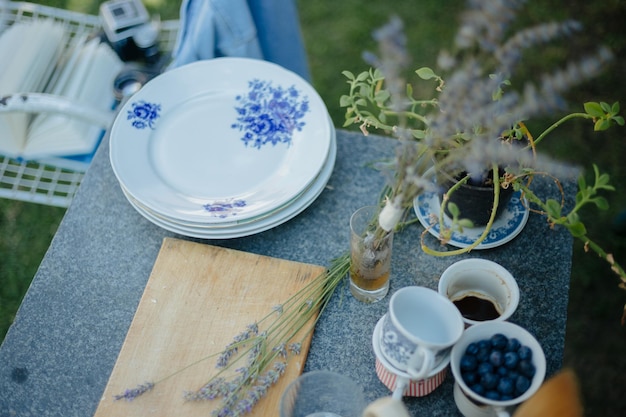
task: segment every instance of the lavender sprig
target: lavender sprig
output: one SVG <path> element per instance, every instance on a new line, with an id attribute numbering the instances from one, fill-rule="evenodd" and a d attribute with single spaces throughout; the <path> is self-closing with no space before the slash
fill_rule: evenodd
<path id="1" fill-rule="evenodd" d="M 138 397 L 151 390 L 152 390 L 155 384 L 151 382 L 147 382 L 132 389 L 127 389 L 123 394 L 115 395 L 114 398 L 116 400 L 121 400 L 123 399 L 128 401 L 132 401 Z"/>

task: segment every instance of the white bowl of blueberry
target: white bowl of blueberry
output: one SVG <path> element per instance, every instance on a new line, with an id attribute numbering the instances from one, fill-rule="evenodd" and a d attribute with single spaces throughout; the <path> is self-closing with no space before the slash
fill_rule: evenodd
<path id="1" fill-rule="evenodd" d="M 477 324 L 466 329 L 460 339 L 454 346 L 451 353 L 451 369 L 458 386 L 465 396 L 470 399 L 476 407 L 492 407 L 491 413 L 506 415 L 506 410 L 521 403 L 533 395 L 543 383 L 546 371 L 545 355 L 538 341 L 525 329 L 515 324 L 505 321 L 494 321 Z M 462 409 L 462 405 L 457 401 L 460 410 L 464 415 L 472 414 Z"/>

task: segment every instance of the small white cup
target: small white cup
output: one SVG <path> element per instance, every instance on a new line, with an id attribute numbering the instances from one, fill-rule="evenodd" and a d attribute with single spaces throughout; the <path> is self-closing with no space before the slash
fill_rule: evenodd
<path id="1" fill-rule="evenodd" d="M 451 348 L 459 339 L 463 333 L 464 325 L 461 314 L 451 301 L 435 291 L 425 287 L 409 286 L 396 291 L 391 297 L 388 312 L 382 322 L 379 344 L 382 355 L 391 365 L 399 370 L 404 371 L 414 380 L 423 379 L 448 356 Z"/>
<path id="2" fill-rule="evenodd" d="M 454 396 L 456 405 L 465 417 L 484 417 L 488 416 L 511 417 L 510 409 L 516 406 L 531 397 L 542 385 L 546 371 L 546 362 L 545 355 L 538 341 L 525 329 L 515 324 L 505 321 L 491 321 L 474 325 L 465 330 L 462 336 L 452 349 L 450 366 L 458 388 Z M 498 401 L 489 399 L 472 391 L 463 379 L 460 365 L 461 359 L 470 343 L 487 339 L 500 332 L 508 338 L 516 338 L 521 344 L 530 348 L 532 352 L 533 363 L 535 367 L 535 373 L 528 389 L 521 395 L 513 399 Z"/>
<path id="3" fill-rule="evenodd" d="M 372 343 L 376 361 L 375 367 L 377 376 L 392 392 L 392 397 L 396 399 L 400 399 L 404 396 L 422 397 L 429 394 L 442 384 L 446 376 L 448 366 L 450 362 L 450 357 L 448 354 L 424 379 L 413 380 L 409 374 L 404 371 L 400 371 L 390 364 L 381 352 L 380 343 L 380 335 L 385 315 L 380 319 L 375 327 L 372 337 Z"/>
<path id="4" fill-rule="evenodd" d="M 449 266 L 441 275 L 438 286 L 438 292 L 453 302 L 459 308 L 466 326 L 472 325 L 486 321 L 494 320 L 503 321 L 508 319 L 515 311 L 519 303 L 520 294 L 518 285 L 511 273 L 498 263 L 484 259 L 472 258 L 459 261 Z M 486 307 L 495 310 L 496 315 L 489 315 Z"/>

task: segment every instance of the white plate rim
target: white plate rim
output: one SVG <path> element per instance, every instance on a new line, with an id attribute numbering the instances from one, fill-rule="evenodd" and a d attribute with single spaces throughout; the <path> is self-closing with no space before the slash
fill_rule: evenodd
<path id="1" fill-rule="evenodd" d="M 297 201 L 274 214 L 254 222 L 217 229 L 206 229 L 194 227 L 186 227 L 169 222 L 155 216 L 136 204 L 122 186 L 124 195 L 135 210 L 150 222 L 162 228 L 185 236 L 204 239 L 228 239 L 248 236 L 262 232 L 278 226 L 295 217 L 311 205 L 324 190 L 333 172 L 337 154 L 335 130 L 333 129 L 329 158 L 320 173 L 313 186 L 308 189 Z"/>

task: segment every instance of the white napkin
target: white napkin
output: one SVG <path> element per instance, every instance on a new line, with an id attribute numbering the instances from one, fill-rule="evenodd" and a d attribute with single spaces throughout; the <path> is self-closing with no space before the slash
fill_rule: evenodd
<path id="1" fill-rule="evenodd" d="M 180 10 L 181 27 L 173 53 L 173 60 L 169 68 L 177 67 L 194 61 L 224 56 L 263 59 L 280 65 L 297 73 L 305 79 L 310 80 L 308 64 L 300 30 L 297 10 L 293 0 L 183 0 Z"/>

